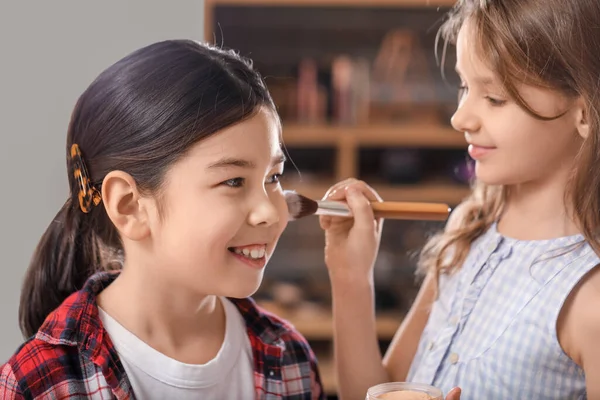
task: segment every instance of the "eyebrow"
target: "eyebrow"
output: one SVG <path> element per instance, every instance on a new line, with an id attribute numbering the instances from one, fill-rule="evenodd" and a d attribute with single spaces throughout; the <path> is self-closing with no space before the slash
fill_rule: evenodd
<path id="1" fill-rule="evenodd" d="M 241 159 L 239 158 L 225 157 L 215 162 L 210 164 L 206 169 L 216 169 L 234 167 L 238 168 L 251 169 L 256 168 L 256 164 L 252 161 Z M 271 163 L 271 167 L 285 162 L 286 158 L 283 153 L 279 153 L 273 157 Z"/>

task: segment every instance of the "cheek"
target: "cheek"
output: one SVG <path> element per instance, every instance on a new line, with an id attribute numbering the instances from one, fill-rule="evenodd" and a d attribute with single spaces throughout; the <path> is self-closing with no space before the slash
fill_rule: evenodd
<path id="1" fill-rule="evenodd" d="M 528 124 L 523 123 L 518 131 L 514 131 L 511 135 L 511 146 L 515 154 L 526 155 L 532 159 L 542 162 L 555 162 L 560 159 L 564 159 L 566 155 L 571 155 L 575 136 L 571 127 L 561 121 L 544 122 L 538 121 L 528 121 Z"/>
<path id="2" fill-rule="evenodd" d="M 277 210 L 279 218 L 279 222 L 277 223 L 278 231 L 278 235 L 281 235 L 287 226 L 289 220 L 289 216 L 288 207 L 282 192 L 278 192 L 276 196 L 272 199 L 273 203 Z"/>
<path id="3" fill-rule="evenodd" d="M 197 243 L 202 243 L 198 246 L 203 249 L 214 250 L 226 249 L 239 232 L 243 225 L 245 220 L 243 214 L 234 209 L 220 209 L 206 214 L 194 221 L 188 218 L 186 223 L 189 228 L 181 230 L 189 232 L 190 239 L 195 238 Z"/>
<path id="4" fill-rule="evenodd" d="M 288 222 L 288 214 L 286 209 L 286 212 L 282 215 L 278 224 L 278 240 L 283 233 L 287 226 Z"/>
<path id="5" fill-rule="evenodd" d="M 226 203 L 222 203 L 218 206 L 201 208 L 197 207 L 181 207 L 178 209 L 172 209 L 168 216 L 163 227 L 165 234 L 169 236 L 169 242 L 176 250 L 186 254 L 197 253 L 204 253 L 212 248 L 225 248 L 228 242 L 233 238 L 240 227 L 240 221 L 239 212 L 235 209 L 230 207 L 226 207 Z"/>
<path id="6" fill-rule="evenodd" d="M 524 151 L 530 151 L 539 145 L 540 137 L 544 132 L 540 132 L 541 124 L 537 121 L 532 120 L 531 117 L 522 115 L 522 113 L 508 113 L 500 118 L 494 119 L 490 125 L 488 125 L 491 138 L 494 144 L 500 148 L 510 150 L 510 152 L 521 153 Z"/>
<path id="7" fill-rule="evenodd" d="M 228 254 L 227 249 L 230 244 L 236 228 L 223 222 L 208 224 L 188 222 L 185 226 L 170 225 L 169 238 L 162 243 L 162 257 L 167 260 L 173 270 L 178 270 L 180 274 L 188 276 L 196 274 L 200 271 L 209 272 L 222 265 Z"/>

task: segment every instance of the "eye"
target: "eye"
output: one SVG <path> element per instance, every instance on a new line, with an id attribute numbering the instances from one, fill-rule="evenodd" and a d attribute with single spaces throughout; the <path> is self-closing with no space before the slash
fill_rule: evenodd
<path id="1" fill-rule="evenodd" d="M 280 183 L 280 180 L 283 174 L 281 173 L 275 173 L 268 178 L 267 183 L 270 184 L 275 184 Z"/>
<path id="2" fill-rule="evenodd" d="M 490 96 L 486 96 L 486 98 L 490 104 L 491 105 L 496 107 L 504 105 L 507 102 L 504 100 L 498 99 Z"/>
<path id="3" fill-rule="evenodd" d="M 240 177 L 236 177 L 236 178 L 229 179 L 223 182 L 224 185 L 234 188 L 238 188 L 242 187 L 245 181 L 245 179 Z"/>
<path id="4" fill-rule="evenodd" d="M 468 92 L 468 86 L 465 84 L 461 84 L 458 89 L 458 97 L 459 103 L 463 98 Z"/>

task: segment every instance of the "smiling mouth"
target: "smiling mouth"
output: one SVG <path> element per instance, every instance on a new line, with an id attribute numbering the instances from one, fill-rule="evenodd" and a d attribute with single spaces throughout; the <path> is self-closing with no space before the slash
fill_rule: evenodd
<path id="1" fill-rule="evenodd" d="M 251 246 L 233 247 L 229 247 L 228 250 L 233 253 L 240 256 L 245 257 L 251 260 L 259 260 L 264 258 L 266 254 L 266 245 L 253 245 Z"/>
<path id="2" fill-rule="evenodd" d="M 468 153 L 474 160 L 478 160 L 484 158 L 496 149 L 495 147 L 487 147 L 479 146 L 472 144 L 471 143 L 468 147 Z"/>

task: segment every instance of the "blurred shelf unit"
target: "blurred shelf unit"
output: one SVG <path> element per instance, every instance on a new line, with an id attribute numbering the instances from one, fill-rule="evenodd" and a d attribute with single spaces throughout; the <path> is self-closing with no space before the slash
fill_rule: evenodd
<path id="1" fill-rule="evenodd" d="M 469 194 L 469 188 L 451 183 L 434 181 L 429 183 L 423 183 L 416 185 L 404 185 L 370 184 L 377 191 L 382 198 L 391 201 L 420 202 L 425 200 L 429 202 L 453 204 L 457 204 Z M 298 182 L 287 186 L 292 188 L 299 193 L 312 198 L 318 199 L 322 198 L 330 186 L 329 182 L 325 183 L 313 182 L 308 183 Z"/>
<path id="2" fill-rule="evenodd" d="M 331 184 L 349 177 L 359 177 L 373 186 L 385 200 L 397 201 L 444 202 L 454 206 L 467 196 L 472 173 L 467 156 L 464 136 L 450 127 L 450 117 L 456 106 L 458 81 L 454 71 L 455 53 L 448 47 L 445 65 L 438 65 L 435 53 L 436 33 L 443 16 L 454 4 L 454 0 L 205 0 L 205 40 L 232 49 L 251 59 L 265 79 L 283 122 L 282 142 L 291 160 L 286 166 L 285 187 L 314 198 L 321 198 Z M 319 357 L 321 373 L 326 392 L 332 396 L 336 389 L 331 356 L 332 321 L 331 310 L 325 309 L 307 315 L 287 314 L 281 304 L 271 303 L 266 308 L 291 321 L 308 339 Z M 407 310 L 388 311 L 377 316 L 377 332 L 381 343 L 389 343 Z M 296 166 L 300 173 L 297 179 L 293 177 Z"/>
<path id="3" fill-rule="evenodd" d="M 280 306 L 271 302 L 262 301 L 258 303 L 261 307 L 291 322 L 304 335 L 307 340 L 329 340 L 333 334 L 332 316 L 330 311 L 313 312 L 302 314 L 302 312 L 291 312 L 283 310 Z M 376 328 L 378 337 L 383 340 L 391 340 L 402 321 L 403 316 L 396 313 L 384 312 L 377 315 Z"/>
<path id="4" fill-rule="evenodd" d="M 456 88 L 451 79 L 444 80 L 435 59 L 434 48 L 436 27 L 443 15 L 455 2 L 447 0 L 206 0 L 205 5 L 205 39 L 239 51 L 244 56 L 250 57 L 265 78 L 283 120 L 283 143 L 302 174 L 319 176 L 301 181 L 287 180 L 287 187 L 305 191 L 310 196 L 321 197 L 330 184 L 349 177 L 358 177 L 376 185 L 385 200 L 426 201 L 446 202 L 454 206 L 467 195 L 470 170 L 466 167 L 465 142 L 463 135 L 453 130 L 448 121 L 456 102 Z M 365 149 L 377 153 L 370 156 L 383 160 L 385 152 L 396 149 L 396 155 L 369 172 L 365 171 L 363 159 Z M 331 163 L 317 171 L 310 171 L 311 157 L 331 158 Z M 454 62 L 450 53 L 445 68 L 447 76 L 452 76 Z M 423 156 L 429 150 L 435 150 L 435 169 L 431 165 L 431 159 Z M 402 149 L 409 150 L 409 154 L 401 154 Z"/>
<path id="5" fill-rule="evenodd" d="M 254 7 L 266 7 L 270 6 L 281 7 L 353 7 L 363 8 L 368 7 L 391 8 L 409 8 L 414 7 L 421 8 L 426 7 L 431 8 L 440 7 L 449 8 L 455 4 L 455 0 L 205 0 L 205 25 L 205 39 L 209 40 L 213 38 L 214 28 L 217 22 L 213 17 L 215 7 L 239 6 Z"/>
<path id="6" fill-rule="evenodd" d="M 452 129 L 438 124 L 380 124 L 348 126 L 285 124 L 283 130 L 283 143 L 286 148 L 303 149 L 330 148 L 334 150 L 334 159 L 330 178 L 294 182 L 287 185 L 302 193 L 313 198 L 321 198 L 331 184 L 336 181 L 351 177 L 361 176 L 360 159 L 360 150 L 385 148 L 436 149 L 460 151 L 465 147 L 464 137 Z M 381 182 L 381 178 L 369 182 L 384 199 L 391 201 L 421 201 L 444 202 L 455 205 L 468 195 L 469 187 L 462 183 L 454 182 L 449 179 L 434 178 L 410 184 L 395 184 Z"/>
<path id="7" fill-rule="evenodd" d="M 255 6 L 276 6 L 280 7 L 293 6 L 320 7 L 358 7 L 362 8 L 367 7 L 391 7 L 395 8 L 400 7 L 404 8 L 411 7 L 450 7 L 455 4 L 455 0 L 205 0 L 208 9 L 217 5 L 232 5 Z"/>
<path id="8" fill-rule="evenodd" d="M 348 126 L 285 124 L 283 137 L 285 145 L 297 147 L 317 147 L 323 145 L 343 146 L 348 145 L 356 147 L 376 147 L 380 146 L 401 147 L 426 147 L 460 149 L 465 147 L 464 137 L 452 129 L 436 124 L 415 124 L 395 125 L 391 124 Z"/>

